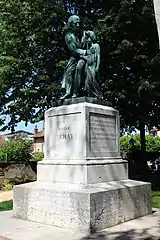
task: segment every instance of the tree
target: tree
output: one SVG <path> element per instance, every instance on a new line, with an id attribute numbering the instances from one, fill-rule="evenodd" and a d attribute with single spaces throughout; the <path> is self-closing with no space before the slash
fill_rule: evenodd
<path id="1" fill-rule="evenodd" d="M 34 122 L 42 118 L 45 109 L 49 108 L 53 99 L 57 99 L 61 93 L 60 88 L 60 83 L 68 54 L 65 47 L 64 39 L 65 23 L 68 17 L 72 13 L 77 13 L 83 18 L 85 27 L 93 28 L 99 36 L 101 47 L 101 84 L 104 96 L 120 111 L 121 117 L 121 127 L 139 125 L 141 136 L 141 140 L 142 152 L 145 153 L 145 144 L 144 125 L 156 124 L 159 120 L 159 110 L 160 106 L 159 101 L 159 77 L 160 57 L 158 54 L 158 45 L 157 30 L 155 21 L 153 3 L 149 0 L 144 1 L 126 0 L 93 1 L 89 0 L 71 0 L 47 1 L 37 0 L 38 1 L 11 0 L 7 1 L 3 0 L 1 2 L 0 23 L 0 55 L 1 59 L 0 70 L 1 91 L 0 97 L 1 107 L 0 111 L 4 114 L 10 114 L 11 118 L 9 126 L 14 128 L 15 124 L 22 120 Z"/>
<path id="2" fill-rule="evenodd" d="M 100 29 L 100 36 L 103 42 L 103 58 L 102 73 L 104 94 L 109 100 L 113 102 L 114 106 L 120 110 L 121 118 L 121 127 L 132 126 L 138 126 L 140 130 L 141 142 L 141 149 L 144 156 L 146 147 L 145 140 L 145 124 L 149 125 L 159 122 L 159 116 L 160 98 L 159 91 L 159 75 L 158 70 L 160 66 L 160 58 L 158 55 L 158 44 L 157 31 L 155 22 L 153 4 L 149 1 L 136 1 L 120 0 L 116 6 L 112 5 L 110 7 L 106 6 L 109 9 L 106 15 L 101 19 L 99 19 L 98 30 Z"/>
<path id="3" fill-rule="evenodd" d="M 44 111 L 52 105 L 52 101 L 60 96 L 61 92 L 60 88 L 60 84 L 66 62 L 67 56 L 64 39 L 65 23 L 68 17 L 72 13 L 78 13 L 83 17 L 86 27 L 90 23 L 89 19 L 90 15 L 83 11 L 84 6 L 89 13 L 96 4 L 89 4 L 89 1 L 74 1 L 60 0 L 44 1 L 40 0 L 34 1 L 18 0 L 11 0 L 7 1 L 3 0 L 0 3 L 1 10 L 0 15 L 0 31 L 0 58 L 1 62 L 0 67 L 0 77 L 1 89 L 0 100 L 2 109 L 0 109 L 1 114 L 5 116 L 10 114 L 10 123 L 2 129 L 10 128 L 12 132 L 17 123 L 23 120 L 27 123 L 28 121 L 33 122 L 43 119 Z"/>
<path id="4" fill-rule="evenodd" d="M 0 43 L 0 77 L 1 89 L 0 100 L 2 109 L 0 109 L 2 114 L 9 114 L 11 117 L 9 128 L 14 128 L 15 125 L 22 120 L 32 122 L 37 121 L 43 117 L 44 110 L 51 106 L 52 99 L 56 99 L 60 92 L 60 85 L 59 85 L 62 74 L 63 67 L 66 57 L 64 54 L 64 38 L 63 34 L 64 22 L 67 14 L 64 8 L 63 1 L 58 2 L 54 0 L 50 1 L 35 1 L 11 0 L 9 1 L 1 1 L 0 6 L 1 10 L 0 15 L 1 24 Z"/>

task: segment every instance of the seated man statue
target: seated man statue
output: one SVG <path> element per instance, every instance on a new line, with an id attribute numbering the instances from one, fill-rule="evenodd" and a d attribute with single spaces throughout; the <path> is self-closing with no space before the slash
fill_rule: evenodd
<path id="1" fill-rule="evenodd" d="M 80 17 L 76 15 L 72 15 L 68 20 L 68 31 L 65 38 L 66 43 L 72 55 L 67 65 L 62 81 L 62 88 L 65 89 L 66 93 L 61 99 L 73 97 L 86 96 L 98 98 L 103 98 L 99 88 L 98 79 L 98 74 L 100 63 L 100 46 L 96 42 L 96 37 L 94 31 L 85 31 L 82 29 Z"/>

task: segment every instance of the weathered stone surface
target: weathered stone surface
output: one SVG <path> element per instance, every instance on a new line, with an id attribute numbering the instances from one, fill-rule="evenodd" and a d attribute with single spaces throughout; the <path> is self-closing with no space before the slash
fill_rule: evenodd
<path id="1" fill-rule="evenodd" d="M 85 102 L 83 103 L 75 104 L 67 106 L 63 106 L 49 109 L 46 113 L 45 118 L 45 154 L 44 161 L 38 163 L 37 174 L 37 180 L 39 181 L 75 184 L 89 184 L 128 179 L 128 163 L 120 158 L 119 141 L 119 116 L 117 111 L 111 107 L 93 104 Z"/>
<path id="2" fill-rule="evenodd" d="M 114 225 L 152 213 L 151 194 L 151 188 L 149 183 L 145 183 L 128 180 L 113 182 L 98 184 L 84 186 L 64 184 L 54 184 L 38 182 L 22 185 L 14 187 L 14 216 L 22 219 L 26 219 L 46 224 L 57 226 L 68 229 L 72 229 L 79 232 L 85 232 L 86 234 L 100 230 Z"/>
<path id="3" fill-rule="evenodd" d="M 37 180 L 40 181 L 56 183 L 82 184 L 90 184 L 106 182 L 112 181 L 123 180 L 128 179 L 128 164 L 126 161 L 118 160 L 110 160 L 108 161 L 104 161 L 99 163 L 93 164 L 93 162 L 89 162 L 85 164 L 74 164 L 70 165 L 65 162 L 67 161 L 61 161 L 61 163 L 55 163 L 44 161 L 39 163 L 37 167 Z"/>
<path id="4" fill-rule="evenodd" d="M 47 110 L 45 116 L 45 154 L 44 161 L 47 160 L 55 161 L 58 160 L 65 160 L 69 163 L 74 161 L 75 162 L 80 161 L 84 163 L 87 161 L 96 160 L 99 162 L 102 160 L 106 160 L 120 158 L 119 143 L 119 116 L 118 111 L 111 107 L 88 103 L 83 103 L 76 104 L 54 108 Z"/>
<path id="5" fill-rule="evenodd" d="M 123 161 L 120 156 L 119 137 L 119 115 L 117 111 L 111 107 L 84 102 L 80 103 L 48 109 L 45 115 L 45 149 L 44 160 L 38 164 L 37 173 L 37 182 L 14 187 L 14 216 L 20 218 L 60 227 L 68 229 L 72 229 L 77 232 L 83 232 L 85 236 L 92 231 L 94 232 L 135 218 L 152 213 L 151 202 L 151 184 L 128 180 L 128 165 L 127 161 Z"/>

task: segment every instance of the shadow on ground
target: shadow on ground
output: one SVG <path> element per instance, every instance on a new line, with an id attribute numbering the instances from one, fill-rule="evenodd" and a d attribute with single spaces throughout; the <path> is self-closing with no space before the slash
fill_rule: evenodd
<path id="1" fill-rule="evenodd" d="M 125 223 L 121 225 L 109 228 L 99 233 L 91 235 L 87 237 L 81 238 L 81 240 L 160 240 L 160 223 L 159 210 L 157 210 L 155 214 L 152 215 L 152 221 L 149 217 L 147 227 L 146 225 L 143 221 L 143 217 L 142 219 L 138 219 L 135 221 L 140 221 L 134 227 L 134 223 L 135 225 L 134 220 L 131 225 L 125 224 Z"/>
<path id="2" fill-rule="evenodd" d="M 81 240 L 160 240 L 160 235 L 156 237 L 148 233 L 147 228 L 146 230 L 139 232 L 133 230 L 122 232 L 109 233 L 105 232 L 106 233 L 97 234 L 90 236 L 82 238 Z"/>

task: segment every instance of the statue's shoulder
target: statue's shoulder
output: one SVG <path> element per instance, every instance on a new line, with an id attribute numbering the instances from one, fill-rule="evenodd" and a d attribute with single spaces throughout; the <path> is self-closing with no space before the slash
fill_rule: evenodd
<path id="1" fill-rule="evenodd" d="M 91 39 L 93 39 L 91 40 L 95 43 L 97 40 L 96 36 L 94 31 L 86 31 L 86 35 Z"/>
<path id="2" fill-rule="evenodd" d="M 71 42 L 73 42 L 75 37 L 74 36 L 72 33 L 67 33 L 65 36 L 65 40 L 70 43 Z"/>
<path id="3" fill-rule="evenodd" d="M 72 38 L 72 33 L 68 32 L 67 34 L 66 32 L 65 38 L 68 39 Z"/>

